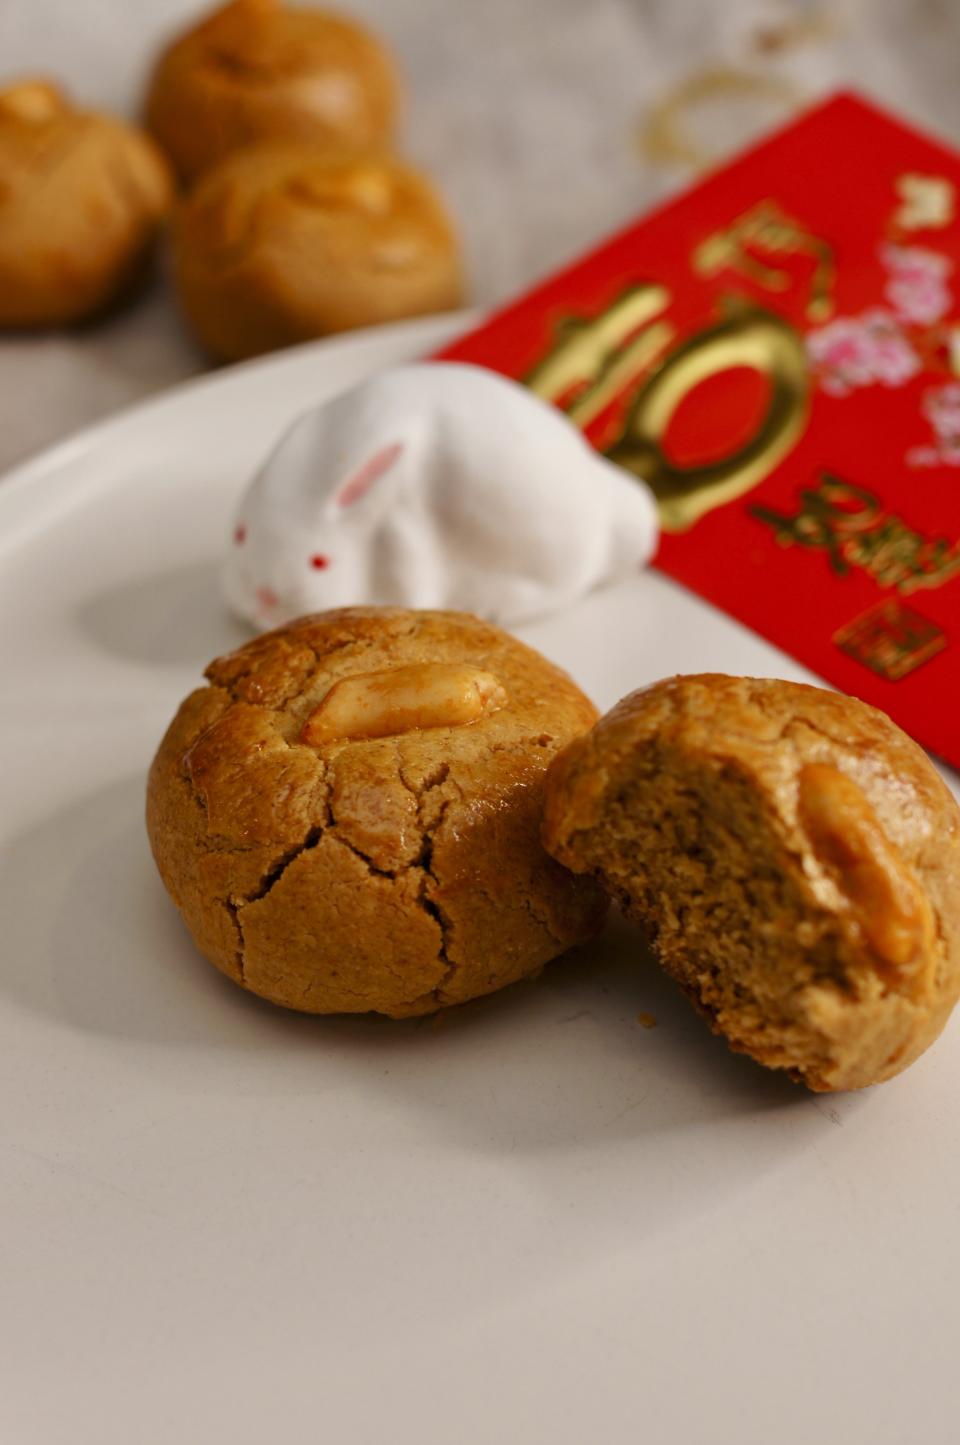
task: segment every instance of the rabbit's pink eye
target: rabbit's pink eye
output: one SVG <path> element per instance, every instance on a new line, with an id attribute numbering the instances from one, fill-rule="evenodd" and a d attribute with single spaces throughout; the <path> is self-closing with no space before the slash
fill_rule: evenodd
<path id="1" fill-rule="evenodd" d="M 242 545 L 246 539 L 247 534 L 247 530 L 245 525 L 241 523 L 237 525 L 234 531 L 233 539 L 236 545 Z"/>
<path id="2" fill-rule="evenodd" d="M 316 554 L 310 557 L 310 565 L 313 569 L 320 570 L 326 569 L 330 564 L 330 558 L 322 554 Z"/>

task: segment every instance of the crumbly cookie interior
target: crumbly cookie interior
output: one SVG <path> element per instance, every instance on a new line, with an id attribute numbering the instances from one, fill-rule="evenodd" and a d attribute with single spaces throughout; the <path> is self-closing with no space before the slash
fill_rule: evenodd
<path id="1" fill-rule="evenodd" d="M 886 716 L 853 698 L 786 681 L 706 675 L 668 679 L 631 694 L 559 756 L 548 774 L 543 838 L 549 851 L 571 869 L 598 878 L 643 928 L 664 967 L 732 1047 L 819 1090 L 857 1089 L 893 1076 L 919 1056 L 940 1033 L 960 990 L 960 810 L 927 758 Z"/>
<path id="2" fill-rule="evenodd" d="M 825 1041 L 805 1018 L 806 989 L 815 984 L 852 997 L 857 991 L 857 968 L 835 917 L 811 906 L 789 868 L 784 846 L 751 781 L 734 764 L 691 760 L 680 751 L 655 739 L 642 746 L 632 759 L 630 776 L 606 802 L 603 820 L 590 839 L 595 868 L 629 915 L 645 929 L 662 964 L 733 1047 L 748 1052 L 768 1065 L 812 1077 L 828 1060 Z"/>

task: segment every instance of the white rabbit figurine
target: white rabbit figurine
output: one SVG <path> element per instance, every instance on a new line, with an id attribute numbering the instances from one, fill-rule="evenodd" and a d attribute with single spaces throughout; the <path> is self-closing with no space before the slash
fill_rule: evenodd
<path id="1" fill-rule="evenodd" d="M 598 455 L 569 420 L 526 388 L 484 368 L 458 363 L 425 362 L 386 371 L 303 415 L 291 425 L 251 483 L 241 502 L 223 580 L 230 605 L 258 627 L 273 627 L 301 614 L 345 605 L 380 604 L 470 611 L 492 620 L 514 624 L 564 607 L 599 584 L 641 567 L 655 549 L 658 532 L 655 503 L 647 486 Z"/>

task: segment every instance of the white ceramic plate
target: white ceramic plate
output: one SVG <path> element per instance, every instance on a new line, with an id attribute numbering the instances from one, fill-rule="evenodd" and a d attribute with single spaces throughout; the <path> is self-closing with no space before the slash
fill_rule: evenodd
<path id="1" fill-rule="evenodd" d="M 0 825 L 4 848 L 0 890 L 0 1440 L 6 1445 L 359 1445 L 567 1445 L 680 1442 L 684 1445 L 900 1445 L 954 1440 L 960 1322 L 960 1038 L 956 1027 L 904 1077 L 863 1095 L 818 1099 L 725 1050 L 617 926 L 601 946 L 551 965 L 540 980 L 430 1023 L 310 1019 L 272 1009 L 220 978 L 194 951 L 154 872 L 141 823 L 145 768 L 168 718 L 210 657 L 242 640 L 219 601 L 215 574 L 234 498 L 283 423 L 301 408 L 381 366 L 427 352 L 466 324 L 461 316 L 309 347 L 192 384 L 94 429 L 23 468 L 0 486 Z M 523 632 L 606 706 L 630 688 L 670 672 L 710 669 L 806 677 L 794 662 L 652 572 Z"/>

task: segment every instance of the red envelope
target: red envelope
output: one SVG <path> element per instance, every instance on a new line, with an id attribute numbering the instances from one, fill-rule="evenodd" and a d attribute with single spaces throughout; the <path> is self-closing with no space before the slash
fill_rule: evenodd
<path id="1" fill-rule="evenodd" d="M 925 745 L 960 767 L 960 201 L 960 156 L 854 96 L 840 94 L 509 306 L 441 355 L 471 361 L 519 378 L 570 414 L 599 449 L 651 483 L 658 497 L 664 534 L 656 565 L 768 638 L 835 685 L 880 706 Z"/>

